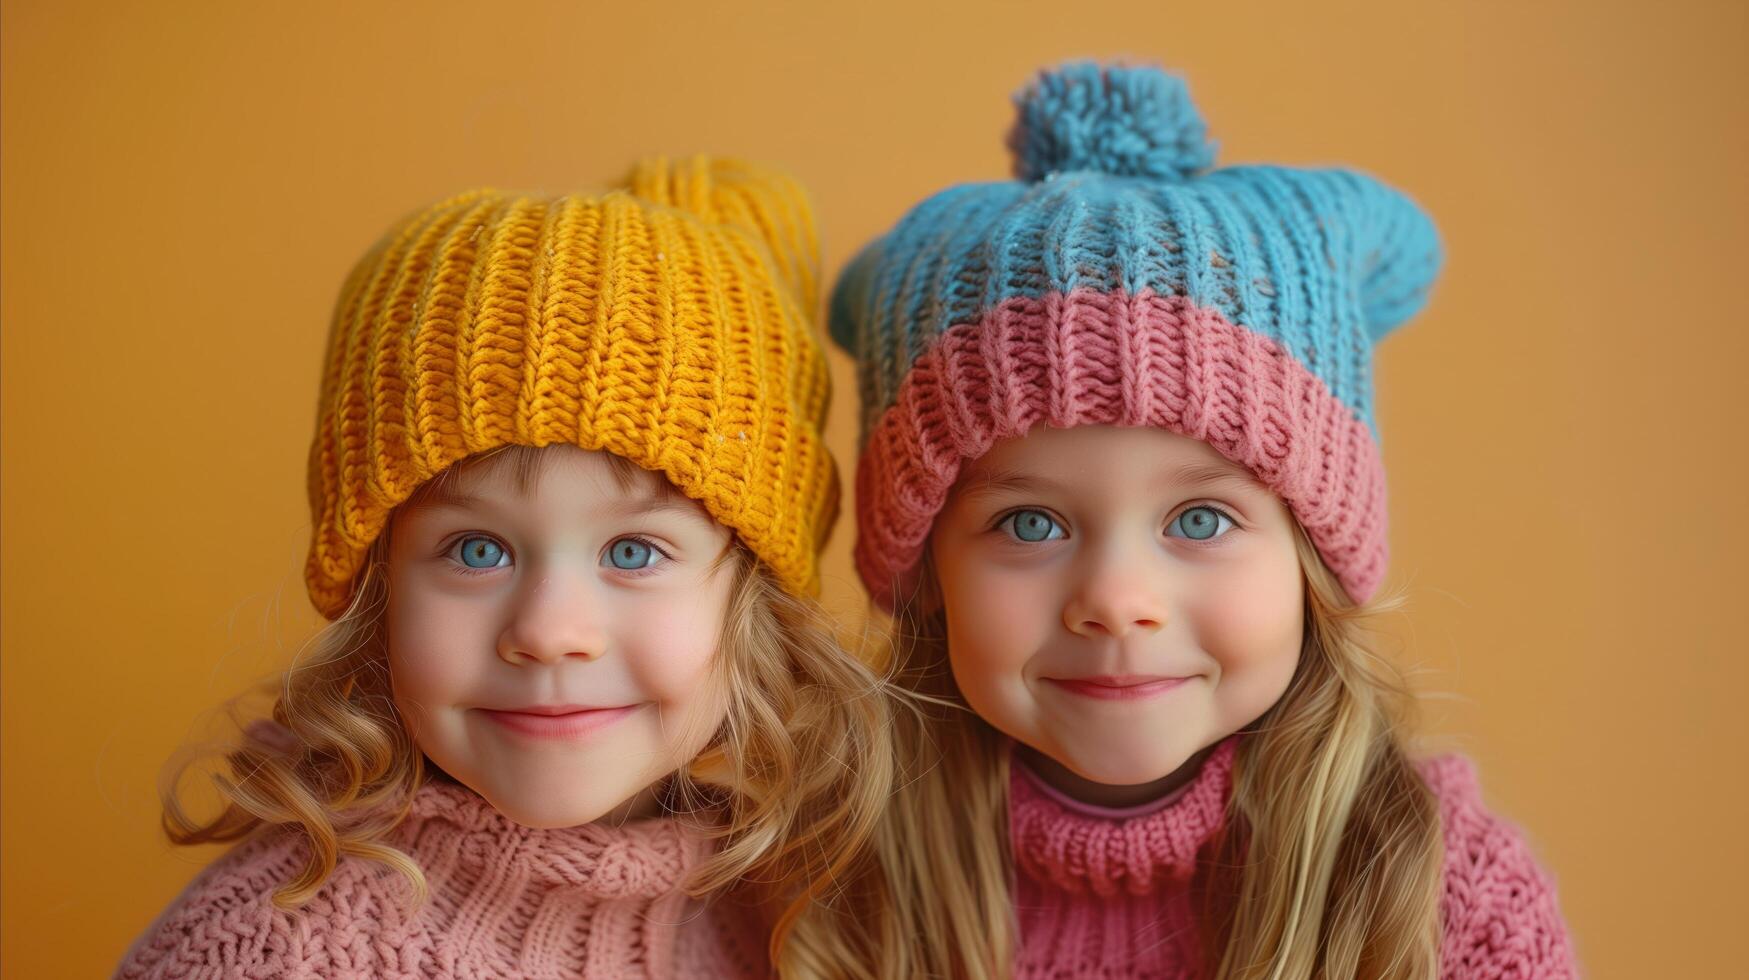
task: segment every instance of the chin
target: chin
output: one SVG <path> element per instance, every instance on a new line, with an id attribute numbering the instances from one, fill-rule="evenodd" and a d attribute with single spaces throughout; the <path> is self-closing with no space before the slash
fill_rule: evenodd
<path id="1" fill-rule="evenodd" d="M 1114 750 L 1080 751 L 1069 767 L 1082 777 L 1101 784 L 1115 786 L 1135 786 L 1160 780 L 1172 774 L 1188 761 L 1188 754 L 1162 753 L 1157 746 L 1132 751 Z"/>

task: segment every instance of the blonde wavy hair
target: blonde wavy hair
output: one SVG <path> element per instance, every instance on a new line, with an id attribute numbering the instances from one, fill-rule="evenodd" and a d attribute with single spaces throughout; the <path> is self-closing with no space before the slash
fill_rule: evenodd
<path id="1" fill-rule="evenodd" d="M 1371 625 L 1376 616 L 1402 605 L 1399 597 L 1353 606 L 1296 521 L 1294 531 L 1303 577 L 1306 614 L 1301 660 L 1285 694 L 1240 740 L 1226 830 L 1200 857 L 1193 888 L 1209 980 L 1300 980 L 1304 978 L 1433 978 L 1437 976 L 1443 843 L 1436 800 L 1412 767 L 1406 749 L 1417 703 L 1403 671 L 1376 651 Z M 1010 977 L 1017 940 L 1011 893 L 1013 870 L 1007 827 L 1009 764 L 1005 738 L 967 709 L 952 681 L 937 590 L 926 562 L 921 586 L 894 617 L 895 682 L 919 695 L 933 710 L 899 713 L 894 719 L 901 757 L 910 767 L 875 838 L 876 862 L 843 898 L 844 914 L 815 975 L 897 980 L 927 977 L 992 980 Z"/>
<path id="2" fill-rule="evenodd" d="M 817 601 L 788 594 L 748 549 L 736 542 L 721 560 L 734 579 L 716 657 L 730 699 L 725 720 L 706 750 L 674 778 L 665 797 L 670 809 L 694 816 L 719 845 L 686 885 L 695 896 L 735 888 L 769 911 L 771 956 L 782 974 L 820 928 L 821 896 L 848 874 L 875 828 L 893 783 L 894 753 L 888 737 L 890 702 L 883 681 L 844 645 Z M 292 909 L 313 899 L 344 854 L 380 862 L 405 875 L 422 903 L 427 885 L 416 862 L 384 840 L 406 816 L 418 787 L 432 776 L 392 701 L 387 658 L 387 531 L 367 555 L 350 608 L 319 632 L 273 686 L 271 717 L 243 725 L 240 739 L 223 751 L 222 770 L 212 774 L 224 806 L 215 816 L 196 816 L 185 802 L 189 774 L 213 760 L 197 749 L 170 761 L 162 781 L 163 827 L 174 844 L 233 842 L 277 828 L 298 833 L 308 843 L 309 856 L 300 874 L 275 892 L 274 903 Z M 508 451 L 522 472 L 535 465 L 530 447 L 510 446 L 464 461 Z M 458 472 L 454 466 L 415 493 L 414 500 Z M 610 456 L 617 469 L 633 465 Z"/>

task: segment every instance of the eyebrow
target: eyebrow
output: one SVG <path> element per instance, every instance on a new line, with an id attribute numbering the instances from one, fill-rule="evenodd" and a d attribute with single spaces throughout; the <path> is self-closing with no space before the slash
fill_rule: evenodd
<path id="1" fill-rule="evenodd" d="M 1268 487 L 1248 471 L 1231 468 L 1212 463 L 1203 462 L 1183 465 L 1170 471 L 1166 474 L 1168 480 L 1177 484 L 1202 487 L 1223 486 L 1251 490 L 1268 491 Z"/>
<path id="2" fill-rule="evenodd" d="M 1179 466 L 1160 474 L 1164 483 L 1186 487 L 1207 488 L 1223 487 L 1253 491 L 1269 492 L 1268 487 L 1250 473 L 1205 462 L 1197 462 Z M 960 487 L 959 494 L 962 499 L 987 495 L 1013 494 L 1022 495 L 1035 494 L 1062 489 L 1061 485 L 1047 478 L 1011 470 L 999 470 L 991 472 L 974 474 Z"/>
<path id="3" fill-rule="evenodd" d="M 958 495 L 963 499 L 987 495 L 996 495 L 1009 493 L 1021 495 L 1033 494 L 1060 489 L 1059 485 L 1050 480 L 1010 470 L 974 473 L 958 490 Z"/>
<path id="4" fill-rule="evenodd" d="M 658 490 L 656 493 L 633 499 L 623 499 L 614 509 L 629 514 L 648 514 L 666 511 L 674 511 L 694 516 L 704 513 L 700 504 L 678 492 Z"/>

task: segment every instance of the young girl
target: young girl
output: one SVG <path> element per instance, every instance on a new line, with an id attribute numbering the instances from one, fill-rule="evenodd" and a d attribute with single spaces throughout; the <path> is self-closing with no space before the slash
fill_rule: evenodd
<path id="1" fill-rule="evenodd" d="M 170 788 L 164 822 L 174 842 L 242 842 L 201 875 L 128 952 L 119 977 L 762 977 L 806 948 L 812 897 L 850 862 L 889 792 L 886 720 L 875 677 L 839 648 L 814 602 L 817 551 L 837 508 L 837 481 L 820 433 L 828 394 L 823 358 L 811 334 L 816 247 L 810 207 L 793 182 L 740 163 L 701 158 L 639 165 L 622 191 L 551 198 L 478 191 L 438 203 L 391 231 L 358 265 L 343 288 L 330 338 L 308 477 L 315 526 L 306 575 L 312 601 L 332 622 L 282 681 L 271 719 L 248 728 L 219 783 L 228 803 L 215 818 L 193 817 Z"/>
<path id="2" fill-rule="evenodd" d="M 1254 166 L 1210 170 L 1214 153 L 1181 81 L 1155 70 L 1074 64 L 1042 75 L 1021 95 L 1011 141 L 1018 182 L 956 186 L 926 200 L 851 263 L 833 297 L 832 335 L 859 360 L 865 439 L 857 475 L 858 569 L 878 604 L 895 613 L 906 682 L 949 706 L 920 741 L 923 758 L 879 838 L 884 868 L 841 946 L 875 959 L 862 975 L 1054 978 L 1556 977 L 1572 975 L 1573 958 L 1551 885 L 1514 829 L 1484 810 L 1472 766 L 1456 756 L 1415 762 L 1407 755 L 1409 693 L 1397 669 L 1373 650 L 1366 627 L 1385 568 L 1385 494 L 1368 381 L 1372 345 L 1422 306 L 1441 260 L 1431 221 L 1403 195 L 1357 172 Z"/>

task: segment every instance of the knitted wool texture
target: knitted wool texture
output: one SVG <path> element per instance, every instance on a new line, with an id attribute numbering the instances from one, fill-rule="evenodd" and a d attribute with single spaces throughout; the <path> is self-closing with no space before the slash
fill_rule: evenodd
<path id="1" fill-rule="evenodd" d="M 1020 936 L 1015 980 L 1188 980 L 1207 975 L 1191 895 L 1199 853 L 1216 839 L 1227 817 L 1237 739 L 1234 735 L 1217 747 L 1189 787 L 1168 805 L 1146 815 L 1101 817 L 1093 808 L 1068 803 L 1017 762 L 1011 785 L 1011 833 L 1017 873 L 1015 902 Z M 1439 976 L 1445 980 L 1488 978 L 1560 980 L 1577 976 L 1577 965 L 1552 881 L 1538 866 L 1518 830 L 1484 808 L 1473 764 L 1461 756 L 1450 755 L 1417 762 L 1417 769 L 1439 800 L 1445 847 Z"/>
<path id="2" fill-rule="evenodd" d="M 465 980 L 492 978 L 623 980 L 681 977 L 755 978 L 768 976 L 762 930 L 748 910 L 728 904 L 702 905 L 685 894 L 681 885 L 710 848 L 705 837 L 671 817 L 636 821 L 617 828 L 598 824 L 542 831 L 516 825 L 466 788 L 434 781 L 421 789 L 408 816 L 388 842 L 413 858 L 426 875 L 430 900 L 415 909 L 404 879 L 363 858 L 346 855 L 310 903 L 294 912 L 274 907 L 271 894 L 301 870 L 306 846 L 300 836 L 282 831 L 253 838 L 210 865 L 136 942 L 115 973 L 119 980 L 194 978 Z"/>
<path id="3" fill-rule="evenodd" d="M 821 431 L 829 391 L 824 359 L 812 332 L 818 251 L 812 210 L 800 186 L 782 175 L 736 161 L 698 157 L 681 161 L 649 160 L 636 167 L 623 188 L 595 196 L 536 197 L 480 189 L 435 204 L 398 225 L 359 262 L 343 287 L 329 337 L 316 431 L 309 457 L 309 490 L 314 526 L 305 579 L 313 602 L 330 619 L 347 609 L 364 553 L 381 532 L 390 512 L 422 483 L 468 455 L 508 445 L 569 444 L 613 453 L 663 476 L 729 528 L 795 593 L 817 591 L 816 553 L 837 510 L 838 486 Z"/>
<path id="4" fill-rule="evenodd" d="M 1372 409 L 1371 345 L 1423 306 L 1442 259 L 1440 242 L 1429 218 L 1404 195 L 1352 170 L 1246 166 L 1209 170 L 1215 152 L 1182 81 L 1155 69 L 1072 64 L 1041 75 L 1015 98 L 1020 114 L 1010 137 L 1018 182 L 956 185 L 922 202 L 854 259 L 834 289 L 831 334 L 858 361 L 863 440 L 856 479 L 858 571 L 878 603 L 888 608 L 912 587 L 927 534 L 964 462 L 1038 424 L 1156 426 L 1207 442 L 1284 498 L 1352 599 L 1363 601 L 1375 592 L 1386 567 L 1386 496 Z"/>

